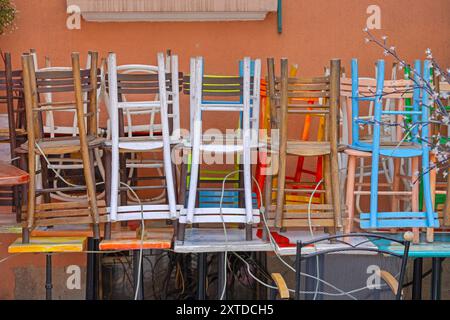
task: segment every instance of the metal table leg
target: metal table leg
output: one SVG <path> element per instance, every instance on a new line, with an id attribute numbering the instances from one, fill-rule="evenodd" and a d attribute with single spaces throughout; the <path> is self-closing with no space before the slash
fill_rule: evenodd
<path id="1" fill-rule="evenodd" d="M 133 270 L 134 290 L 135 296 L 137 296 L 137 300 L 144 300 L 144 286 L 143 265 L 143 261 L 139 269 L 140 255 L 140 250 L 134 250 L 133 253 Z M 137 295 L 136 294 L 137 291 Z"/>
<path id="2" fill-rule="evenodd" d="M 98 264 L 97 253 L 90 253 L 93 251 L 98 251 L 99 240 L 91 238 L 88 238 L 88 250 L 87 257 L 86 280 L 86 300 L 98 300 L 98 277 L 99 271 Z"/>
<path id="3" fill-rule="evenodd" d="M 197 289 L 198 300 L 206 300 L 206 287 L 207 267 L 207 254 L 205 253 L 199 253 L 198 256 L 198 291 Z"/>
<path id="4" fill-rule="evenodd" d="M 45 286 L 46 290 L 46 300 L 52 300 L 52 287 L 53 289 L 52 280 L 52 257 L 51 253 L 47 253 L 46 256 L 46 282 Z"/>
<path id="5" fill-rule="evenodd" d="M 414 260 L 413 277 L 412 294 L 412 299 L 415 300 L 421 300 L 422 298 L 422 286 L 423 266 L 423 258 L 417 258 L 415 259 Z"/>
<path id="6" fill-rule="evenodd" d="M 442 277 L 441 279 L 442 273 L 442 258 L 433 258 L 432 261 L 432 281 L 431 288 L 432 286 L 431 299 L 434 300 L 441 300 L 441 283 Z"/>

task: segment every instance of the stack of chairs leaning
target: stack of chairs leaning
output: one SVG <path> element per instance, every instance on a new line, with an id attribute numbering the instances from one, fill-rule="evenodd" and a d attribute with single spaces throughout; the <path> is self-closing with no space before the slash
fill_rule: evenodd
<path id="1" fill-rule="evenodd" d="M 322 73 L 312 77 L 305 76 L 298 64 L 290 66 L 287 59 L 281 59 L 279 67 L 271 57 L 264 69 L 261 60 L 245 57 L 236 63 L 235 73 L 219 74 L 211 70 L 203 57 L 190 58 L 190 71 L 184 73 L 179 70 L 179 57 L 169 51 L 158 54 L 146 64 L 124 62 L 113 52 L 101 60 L 96 52 L 88 52 L 86 65 L 81 65 L 79 53 L 73 53 L 65 66 L 52 66 L 49 58 L 45 57 L 44 67 L 39 67 L 40 56 L 33 49 L 16 61 L 14 70 L 10 53 L 3 54 L 4 68 L 0 69 L 1 141 L 5 151 L 2 160 L 29 173 L 29 184 L 3 187 L 1 204 L 10 206 L 23 230 L 22 242 L 29 242 L 34 230 L 81 225 L 88 229 L 94 239 L 108 239 L 125 227 L 137 229 L 145 234 L 151 226 L 171 226 L 175 240 L 184 241 L 188 230 L 194 228 L 229 228 L 241 230 L 245 240 L 294 234 L 299 231 L 339 234 L 363 231 L 392 233 L 412 229 L 417 243 L 422 230 L 431 243 L 435 231 L 450 226 L 450 206 L 447 195 L 450 185 L 445 177 L 428 168 L 434 158 L 426 139 L 437 132 L 448 141 L 448 128 L 422 125 L 430 119 L 427 93 L 408 78 L 415 75 L 405 73 L 405 79 L 397 79 L 395 72 L 386 80 L 384 60 L 376 61 L 375 76 L 360 77 L 357 59 L 351 60 L 348 78 L 340 60 L 330 60 Z M 448 97 L 449 85 L 436 77 L 432 79 L 430 61 L 416 61 L 414 68 L 433 84 L 443 98 Z M 185 116 L 189 127 L 184 131 L 181 125 Z M 389 207 L 382 199 L 390 196 Z"/>

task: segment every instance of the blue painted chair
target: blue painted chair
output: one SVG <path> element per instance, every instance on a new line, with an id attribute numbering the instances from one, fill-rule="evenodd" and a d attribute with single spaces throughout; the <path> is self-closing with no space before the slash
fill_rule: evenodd
<path id="1" fill-rule="evenodd" d="M 411 84 L 406 82 L 395 87 L 395 81 L 388 87 L 384 79 L 385 71 L 385 64 L 383 60 L 378 61 L 377 72 L 376 93 L 369 95 L 361 95 L 359 89 L 358 62 L 354 59 L 352 65 L 352 148 L 364 152 L 372 152 L 372 176 L 370 192 L 370 212 L 360 214 L 360 228 L 366 229 L 413 228 L 436 228 L 440 226 L 437 216 L 432 207 L 429 168 L 429 148 L 427 143 L 429 135 L 429 129 L 427 125 L 421 125 L 429 120 L 429 107 L 420 107 L 421 92 L 422 90 L 422 105 L 428 105 L 428 94 L 417 85 L 413 85 L 413 107 L 408 110 L 401 109 L 397 110 L 383 110 L 382 101 L 384 96 L 400 94 L 410 91 Z M 413 195 L 412 212 L 379 212 L 378 208 L 379 200 L 379 178 L 378 174 L 379 162 L 381 156 L 396 158 L 408 158 L 417 159 L 422 156 L 422 173 L 421 177 L 424 187 L 424 193 L 425 211 L 418 211 L 418 197 Z M 409 132 L 405 132 L 406 138 L 411 132 L 412 138 L 408 142 L 404 137 L 399 142 L 390 145 L 382 143 L 380 138 L 382 127 L 389 125 L 381 119 L 385 115 L 391 115 L 399 119 L 410 116 L 413 124 Z M 359 101 L 373 101 L 375 105 L 374 120 L 360 120 L 359 115 Z M 360 141 L 359 136 L 359 125 L 373 125 L 373 141 Z M 420 73 L 421 67 L 421 61 L 415 61 L 415 70 Z M 430 80 L 430 74 L 425 72 L 424 77 L 426 81 Z M 425 61 L 424 69 L 429 70 L 429 61 Z M 384 195 L 395 195 L 395 192 L 385 192 Z M 414 80 L 420 81 L 417 75 Z"/>

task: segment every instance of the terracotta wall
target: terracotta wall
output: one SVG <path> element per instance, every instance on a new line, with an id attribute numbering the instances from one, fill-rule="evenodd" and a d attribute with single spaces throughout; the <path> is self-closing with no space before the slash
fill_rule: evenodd
<path id="1" fill-rule="evenodd" d="M 247 55 L 264 59 L 269 56 L 289 58 L 291 62 L 299 64 L 301 74 L 310 75 L 320 74 L 330 58 L 339 57 L 347 67 L 352 56 L 360 58 L 362 71 L 371 72 L 374 61 L 383 57 L 382 51 L 372 45 L 365 44 L 362 30 L 365 26 L 367 17 L 366 10 L 369 5 L 376 4 L 381 7 L 382 19 L 382 30 L 375 32 L 380 35 L 386 34 L 404 58 L 409 60 L 425 57 L 425 49 L 430 47 L 443 66 L 450 64 L 450 21 L 447 15 L 450 9 L 450 1 L 443 0 L 284 0 L 284 30 L 282 35 L 277 34 L 275 13 L 270 14 L 265 21 L 246 22 L 134 23 L 90 23 L 83 21 L 80 30 L 67 30 L 66 25 L 66 0 L 14 0 L 20 12 L 17 21 L 18 29 L 13 34 L 0 37 L 0 49 L 14 53 L 15 63 L 19 65 L 19 54 L 33 47 L 39 53 L 41 65 L 45 56 L 51 57 L 54 65 L 68 65 L 71 51 L 85 53 L 89 50 L 98 50 L 103 57 L 110 51 L 116 51 L 120 63 L 155 63 L 157 51 L 170 48 L 180 56 L 181 71 L 188 71 L 190 56 L 201 55 L 206 58 L 206 72 L 236 72 L 237 60 Z M 187 124 L 187 117 L 183 116 L 183 123 Z"/>

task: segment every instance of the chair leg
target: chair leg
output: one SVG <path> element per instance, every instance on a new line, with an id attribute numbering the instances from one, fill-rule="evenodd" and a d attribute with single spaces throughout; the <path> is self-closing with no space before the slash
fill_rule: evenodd
<path id="1" fill-rule="evenodd" d="M 354 215 L 355 209 L 354 197 L 355 185 L 356 161 L 356 157 L 349 155 L 348 158 L 347 177 L 346 200 L 346 205 L 348 214 L 347 223 L 345 226 L 345 233 L 349 233 L 353 232 Z"/>
<path id="2" fill-rule="evenodd" d="M 104 163 L 103 165 L 105 172 L 105 197 L 106 207 L 110 207 L 111 203 L 110 199 L 111 195 L 111 161 L 112 163 L 111 155 L 111 151 L 104 148 L 103 153 L 103 159 Z M 111 222 L 107 222 L 106 224 L 105 222 L 104 238 L 107 240 L 111 239 Z"/>
<path id="3" fill-rule="evenodd" d="M 34 218 L 36 203 L 36 158 L 34 154 L 34 150 L 29 156 L 29 165 L 28 163 L 29 171 L 29 178 L 27 202 L 27 227 L 23 229 L 23 242 L 28 244 L 30 239 L 29 234 L 30 230 L 34 227 Z"/>
<path id="4" fill-rule="evenodd" d="M 42 183 L 42 187 L 45 189 L 49 189 L 49 172 L 47 163 L 44 158 L 44 157 L 41 156 L 40 159 L 41 169 Z M 43 194 L 44 202 L 45 203 L 50 203 L 51 201 L 50 193 L 46 192 Z"/>
<path id="5" fill-rule="evenodd" d="M 118 171 L 119 169 L 120 175 L 120 181 L 124 183 L 127 183 L 128 176 L 127 175 L 126 161 L 127 159 L 126 154 L 120 154 L 119 157 L 119 163 L 120 165 Z M 120 196 L 120 205 L 122 206 L 126 206 L 127 204 L 127 192 L 128 191 L 124 190 L 119 192 Z M 121 186 L 119 184 L 119 190 L 121 190 Z"/>
<path id="6" fill-rule="evenodd" d="M 190 224 L 193 222 L 194 217 L 197 198 L 197 190 L 199 177 L 200 155 L 199 144 L 197 145 L 194 144 L 192 156 L 191 170 L 190 177 L 189 193 L 188 197 L 187 214 L 187 223 Z"/>
<path id="7" fill-rule="evenodd" d="M 419 159 L 415 156 L 412 160 L 411 169 L 412 173 L 411 177 L 412 181 L 412 212 L 418 212 L 419 210 L 419 182 L 417 181 L 417 177 L 414 173 L 419 172 Z M 414 233 L 413 242 L 416 244 L 420 242 L 420 229 L 418 228 L 413 228 L 413 235 Z"/>
<path id="8" fill-rule="evenodd" d="M 246 214 L 247 218 L 247 222 L 245 227 L 246 229 L 246 239 L 247 241 L 251 241 L 253 236 L 253 224 L 248 222 L 253 220 L 253 207 L 251 181 L 251 177 L 250 166 L 248 163 L 248 169 L 246 165 L 244 165 L 244 190 Z"/>
<path id="9" fill-rule="evenodd" d="M 436 208 L 436 186 L 437 174 L 436 169 L 434 169 L 430 171 L 430 182 L 431 196 L 431 200 L 433 212 Z M 426 233 L 427 242 L 431 242 L 430 243 L 434 242 L 434 229 L 432 228 L 427 228 Z"/>
<path id="10" fill-rule="evenodd" d="M 93 150 L 87 150 L 82 148 L 83 167 L 85 178 L 87 190 L 87 194 L 89 199 L 89 204 L 93 222 L 93 234 L 94 232 L 93 239 L 100 239 L 99 224 L 99 214 L 98 210 L 96 190 L 95 177 L 95 173 L 93 165 L 94 161 L 94 157 Z"/>
<path id="11" fill-rule="evenodd" d="M 393 179 L 393 187 L 392 192 L 393 190 L 393 195 L 391 205 L 391 211 L 393 212 L 397 212 L 400 210 L 398 198 L 396 195 L 399 190 L 400 186 L 400 179 L 401 179 L 400 175 L 400 171 L 401 159 L 399 158 L 395 158 L 394 161 L 394 171 L 392 179 Z"/>
<path id="12" fill-rule="evenodd" d="M 180 241 L 184 241 L 185 239 L 185 234 L 186 224 L 178 222 L 177 229 L 177 240 Z"/>
<path id="13" fill-rule="evenodd" d="M 339 178 L 339 170 L 338 157 L 337 153 L 335 154 L 331 153 L 330 157 L 331 165 L 331 174 L 332 188 L 333 206 L 335 214 L 335 229 L 339 229 L 342 230 L 342 215 L 341 196 L 341 192 Z"/>
<path id="14" fill-rule="evenodd" d="M 324 180 L 325 192 L 325 200 L 326 204 L 333 204 L 333 191 L 332 193 L 333 186 L 331 168 L 331 159 L 330 155 L 326 155 L 325 157 L 324 155 L 324 173 L 325 173 L 323 178 Z M 337 233 L 336 232 L 336 224 L 332 229 L 327 228 L 326 232 L 333 234 Z M 336 209 L 333 205 L 333 210 L 337 210 Z"/>

